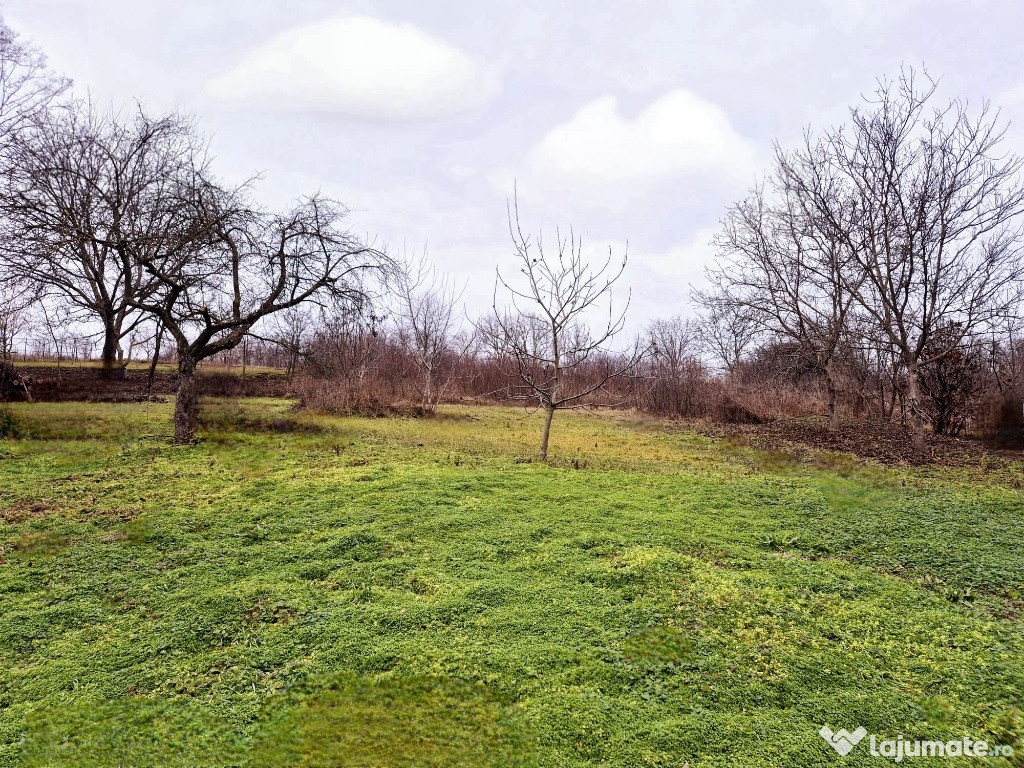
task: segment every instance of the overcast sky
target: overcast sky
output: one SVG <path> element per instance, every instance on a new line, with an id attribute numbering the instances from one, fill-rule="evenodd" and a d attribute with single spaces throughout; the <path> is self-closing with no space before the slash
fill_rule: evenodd
<path id="1" fill-rule="evenodd" d="M 632 328 L 651 317 L 690 313 L 688 293 L 711 253 L 708 243 L 727 204 L 743 194 L 766 165 L 773 139 L 791 145 L 806 125 L 835 124 L 879 76 L 896 73 L 902 62 L 921 65 L 942 78 L 942 94 L 994 100 L 1017 122 L 1010 139 L 1024 149 L 1024 4 L 1019 0 L 789 0 L 578 2 L 523 0 L 504 2 L 265 0 L 88 0 L 7 0 L 0 5 L 6 21 L 45 50 L 53 67 L 72 77 L 79 92 L 119 104 L 138 100 L 153 111 L 178 109 L 194 113 L 212 140 L 220 175 L 237 180 L 261 171 L 260 198 L 282 206 L 301 194 L 319 190 L 349 205 L 355 230 L 374 234 L 397 250 L 427 246 L 434 262 L 469 285 L 465 294 L 472 312 L 489 307 L 495 266 L 513 263 L 504 206 L 516 180 L 524 225 L 531 230 L 573 226 L 592 254 L 629 245 L 630 263 L 624 278 L 633 291 Z"/>

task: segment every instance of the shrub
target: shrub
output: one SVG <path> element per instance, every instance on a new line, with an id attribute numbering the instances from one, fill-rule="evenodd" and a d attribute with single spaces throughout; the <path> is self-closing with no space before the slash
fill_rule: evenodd
<path id="1" fill-rule="evenodd" d="M 0 409 L 0 438 L 5 439 L 15 439 L 20 437 L 20 431 L 12 413 L 7 408 Z"/>

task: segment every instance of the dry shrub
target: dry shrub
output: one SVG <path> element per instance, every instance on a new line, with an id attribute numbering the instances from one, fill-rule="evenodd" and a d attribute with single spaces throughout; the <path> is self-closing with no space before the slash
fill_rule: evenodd
<path id="1" fill-rule="evenodd" d="M 767 382 L 755 388 L 742 386 L 736 386 L 731 396 L 737 405 L 745 409 L 759 421 L 769 421 L 821 414 L 827 410 L 819 394 L 793 387 L 781 382 Z M 735 419 L 723 418 L 725 422 L 744 423 Z"/>
<path id="2" fill-rule="evenodd" d="M 294 380 L 292 390 L 298 401 L 298 408 L 339 415 L 354 415 L 374 417 L 384 417 L 396 415 L 411 416 L 423 416 L 426 412 L 421 405 L 405 401 L 394 401 L 390 388 L 375 380 L 363 379 L 354 385 L 348 381 L 302 374 Z"/>
<path id="3" fill-rule="evenodd" d="M 979 430 L 986 441 L 996 446 L 1004 448 L 1024 448 L 1024 397 L 1016 393 L 1002 393 L 1002 394 L 985 398 L 980 405 L 977 418 Z"/>

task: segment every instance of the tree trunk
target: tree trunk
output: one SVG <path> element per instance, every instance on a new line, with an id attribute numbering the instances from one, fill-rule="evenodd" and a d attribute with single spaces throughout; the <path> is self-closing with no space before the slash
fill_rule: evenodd
<path id="1" fill-rule="evenodd" d="M 555 410 L 554 406 L 549 404 L 546 407 L 545 419 L 539 456 L 540 461 L 546 461 L 547 459 L 550 431 L 552 421 Z"/>
<path id="2" fill-rule="evenodd" d="M 118 358 L 119 346 L 119 332 L 111 322 L 105 326 L 103 344 L 101 354 L 101 362 L 100 377 L 104 379 L 124 379 L 126 375 L 125 367 L 119 364 Z"/>
<path id="3" fill-rule="evenodd" d="M 920 402 L 920 378 L 917 360 L 907 364 L 907 404 L 910 420 L 912 448 L 916 458 L 923 459 L 927 457 L 924 420 Z"/>
<path id="4" fill-rule="evenodd" d="M 179 355 L 179 376 L 174 418 L 174 443 L 179 444 L 187 444 L 195 442 L 198 419 L 198 395 L 196 377 L 196 361 L 187 355 Z"/>
<path id="5" fill-rule="evenodd" d="M 828 405 L 829 430 L 832 432 L 837 432 L 840 426 L 837 405 L 837 389 L 831 363 L 825 365 L 825 375 Z"/>
<path id="6" fill-rule="evenodd" d="M 157 326 L 153 356 L 148 372 L 147 389 L 147 395 L 152 394 L 156 371 L 159 359 L 162 339 L 164 331 L 164 327 L 162 323 L 158 321 Z"/>

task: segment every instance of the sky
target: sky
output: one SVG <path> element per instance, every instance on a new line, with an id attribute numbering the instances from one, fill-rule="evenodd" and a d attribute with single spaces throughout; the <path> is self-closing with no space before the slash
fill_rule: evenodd
<path id="1" fill-rule="evenodd" d="M 1024 4 L 1018 0 L 833 0 L 579 1 L 307 0 L 134 0 L 5 0 L 0 6 L 5 21 L 46 51 L 53 68 L 73 78 L 77 93 L 117 105 L 140 103 L 150 112 L 178 110 L 194 114 L 209 139 L 220 176 L 239 181 L 259 172 L 258 198 L 277 208 L 318 190 L 350 207 L 352 228 L 397 253 L 428 250 L 431 260 L 462 286 L 470 316 L 490 308 L 496 270 L 516 274 L 505 204 L 517 189 L 522 226 L 551 242 L 571 227 L 590 258 L 630 255 L 616 302 L 630 298 L 629 327 L 636 330 L 652 318 L 694 314 L 689 294 L 714 253 L 710 241 L 727 206 L 745 194 L 767 167 L 774 141 L 791 147 L 806 127 L 836 125 L 876 82 L 908 63 L 941 78 L 941 95 L 992 101 L 1010 122 L 1007 144 L 1024 152 Z"/>

